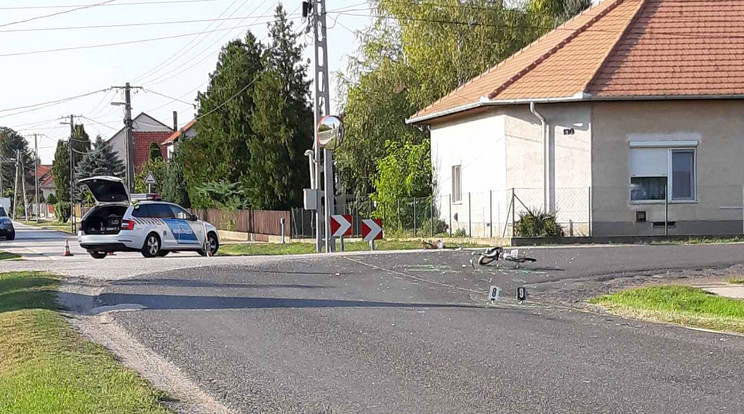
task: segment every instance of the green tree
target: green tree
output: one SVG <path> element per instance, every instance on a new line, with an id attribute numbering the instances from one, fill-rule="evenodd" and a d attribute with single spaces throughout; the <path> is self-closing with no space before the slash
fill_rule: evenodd
<path id="1" fill-rule="evenodd" d="M 86 178 L 97 176 L 110 176 L 123 177 L 125 170 L 124 163 L 120 160 L 109 143 L 98 136 L 94 145 L 94 149 L 86 153 L 79 163 L 77 164 L 75 173 L 76 181 Z"/>
<path id="2" fill-rule="evenodd" d="M 163 158 L 160 146 L 155 142 L 154 141 L 150 143 L 149 150 L 149 161 L 163 160 Z"/>
<path id="3" fill-rule="evenodd" d="M 23 161 L 23 169 L 22 179 L 26 180 L 27 200 L 30 201 L 34 192 L 34 187 L 35 183 L 33 175 L 35 158 L 33 152 L 29 150 L 27 142 L 25 138 L 12 129 L 4 127 L 0 127 L 0 157 L 7 159 L 16 159 L 19 152 Z M 0 171 L 3 175 L 3 183 L 6 187 L 4 190 L 6 196 L 12 196 L 16 175 L 16 165 L 3 163 Z M 19 197 L 19 204 L 21 200 Z"/>
<path id="4" fill-rule="evenodd" d="M 57 194 L 59 201 L 70 202 L 70 166 L 68 144 L 62 141 L 58 141 L 52 166 L 52 171 Z"/>
<path id="5" fill-rule="evenodd" d="M 253 133 L 249 138 L 248 151 L 252 154 L 244 181 L 251 205 L 256 208 L 269 209 L 282 209 L 301 205 L 303 187 L 308 185 L 309 177 L 304 151 L 312 147 L 312 111 L 309 105 L 309 82 L 305 80 L 307 76 L 307 65 L 302 62 L 303 45 L 299 42 L 299 34 L 295 33 L 292 22 L 288 21 L 286 12 L 280 4 L 276 9 L 274 22 L 269 24 L 270 44 L 264 56 L 264 71 L 257 80 L 254 89 L 255 106 L 250 120 Z"/>
<path id="6" fill-rule="evenodd" d="M 215 71 L 210 74 L 210 81 L 206 91 L 197 95 L 199 107 L 197 115 L 199 119 L 196 125 L 197 135 L 180 144 L 183 158 L 185 180 L 191 201 L 195 199 L 197 188 L 205 183 L 221 181 L 233 183 L 239 182 L 248 165 L 250 158 L 247 142 L 252 133 L 250 118 L 254 106 L 253 89 L 255 79 L 263 69 L 262 57 L 263 47 L 253 34 L 248 32 L 244 40 L 233 40 L 222 48 Z"/>
<path id="7" fill-rule="evenodd" d="M 187 208 L 191 207 L 191 203 L 185 182 L 184 166 L 180 149 L 181 145 L 177 143 L 170 162 L 167 164 L 162 187 L 162 198 L 167 201 L 175 203 Z"/>
<path id="8" fill-rule="evenodd" d="M 58 201 L 54 193 L 50 193 L 47 197 L 46 199 L 46 203 L 50 205 L 53 205 L 57 203 Z"/>

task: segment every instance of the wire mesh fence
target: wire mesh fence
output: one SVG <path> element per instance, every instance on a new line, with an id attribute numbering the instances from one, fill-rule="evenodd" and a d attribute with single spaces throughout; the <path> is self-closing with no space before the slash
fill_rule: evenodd
<path id="1" fill-rule="evenodd" d="M 402 198 L 384 202 L 374 202 L 370 197 L 337 199 L 335 214 L 348 214 L 352 216 L 353 237 L 361 237 L 361 220 L 365 218 L 378 218 L 382 220 L 386 237 L 453 237 L 496 238 L 544 236 L 546 234 L 525 234 L 523 225 L 530 216 L 547 216 L 559 228 L 561 237 L 671 235 L 744 234 L 744 186 L 697 186 L 693 197 L 686 199 L 675 199 L 672 191 L 661 191 L 662 197 L 648 200 L 639 195 L 638 189 L 630 186 L 562 188 L 552 189 L 547 195 L 542 188 L 521 188 L 463 193 L 458 198 L 448 194 L 417 198 Z M 292 238 L 315 237 L 315 220 L 313 212 L 295 208 L 292 212 Z"/>

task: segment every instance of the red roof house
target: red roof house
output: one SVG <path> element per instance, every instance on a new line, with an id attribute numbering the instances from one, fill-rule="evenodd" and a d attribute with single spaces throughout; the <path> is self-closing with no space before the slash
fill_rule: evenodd
<path id="1" fill-rule="evenodd" d="M 526 208 L 553 211 L 567 233 L 586 235 L 739 234 L 742 228 L 741 203 L 741 186 L 744 181 L 744 87 L 744 0 L 604 0 L 412 116 L 407 122 L 428 127 L 431 132 L 431 154 L 440 200 L 453 200 L 437 210 L 454 216 L 453 228 L 469 222 L 475 233 L 493 228 L 512 230 L 511 189 L 519 200 L 515 216 Z M 494 212 L 492 220 L 478 205 Z M 493 203 L 480 199 L 490 193 Z"/>

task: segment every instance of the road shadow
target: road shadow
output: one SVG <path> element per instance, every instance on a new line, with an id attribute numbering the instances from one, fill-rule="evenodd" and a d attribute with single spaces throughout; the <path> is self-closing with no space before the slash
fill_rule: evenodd
<path id="1" fill-rule="evenodd" d="M 147 286 L 170 287 L 216 288 L 236 288 L 240 289 L 275 288 L 315 289 L 324 289 L 328 286 L 318 285 L 296 284 L 266 284 L 244 283 L 222 283 L 196 280 L 165 278 L 158 278 L 156 279 L 132 279 L 119 281 L 112 283 L 112 285 L 131 286 Z"/>
<path id="2" fill-rule="evenodd" d="M 477 309 L 483 307 L 476 305 L 458 304 L 420 303 L 388 302 L 356 300 L 317 299 L 289 298 L 253 297 L 180 295 L 150 295 L 128 294 L 104 293 L 96 298 L 97 306 L 138 305 L 148 310 L 216 310 L 239 309 L 290 309 L 313 308 L 426 308 Z M 74 293 L 60 292 L 61 303 L 81 303 L 91 297 Z"/>

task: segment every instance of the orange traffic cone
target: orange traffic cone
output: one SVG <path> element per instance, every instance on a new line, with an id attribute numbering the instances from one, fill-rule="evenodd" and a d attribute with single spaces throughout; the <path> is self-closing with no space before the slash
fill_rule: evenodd
<path id="1" fill-rule="evenodd" d="M 69 242 L 66 238 L 65 240 L 65 248 L 63 253 L 62 256 L 73 256 L 75 255 L 71 253 L 69 245 Z"/>

